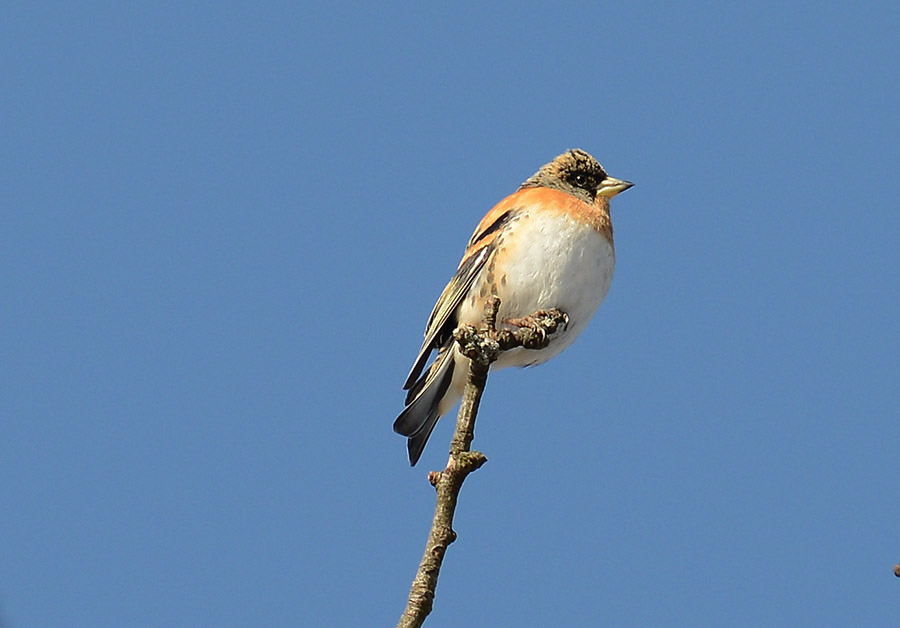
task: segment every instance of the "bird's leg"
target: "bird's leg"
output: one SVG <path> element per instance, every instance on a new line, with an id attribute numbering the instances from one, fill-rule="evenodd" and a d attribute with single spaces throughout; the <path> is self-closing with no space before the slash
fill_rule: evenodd
<path id="1" fill-rule="evenodd" d="M 566 327 L 569 321 L 568 315 L 558 309 L 554 308 L 549 310 L 539 310 L 527 316 L 519 318 L 504 318 L 501 322 L 531 332 L 532 338 L 525 344 L 529 348 L 545 348 L 549 343 L 548 335 L 556 332 L 561 324 Z"/>
<path id="2" fill-rule="evenodd" d="M 525 317 L 513 318 L 504 318 L 501 322 L 517 327 L 528 328 L 534 328 L 539 326 L 539 318 L 547 316 L 548 312 L 549 311 L 541 309 Z"/>

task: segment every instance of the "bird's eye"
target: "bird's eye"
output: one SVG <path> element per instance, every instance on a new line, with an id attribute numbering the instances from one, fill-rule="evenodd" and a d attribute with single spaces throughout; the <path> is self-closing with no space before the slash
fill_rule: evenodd
<path id="1" fill-rule="evenodd" d="M 586 184 L 587 178 L 585 174 L 581 173 L 577 173 L 574 177 L 575 184 L 579 186 L 582 186 Z"/>

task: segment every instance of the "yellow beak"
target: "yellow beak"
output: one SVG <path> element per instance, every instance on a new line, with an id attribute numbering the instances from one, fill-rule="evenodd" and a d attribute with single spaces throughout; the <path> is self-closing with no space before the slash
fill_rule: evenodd
<path id="1" fill-rule="evenodd" d="M 632 187 L 635 184 L 608 176 L 601 183 L 597 193 L 600 196 L 611 198 L 620 193 Z"/>

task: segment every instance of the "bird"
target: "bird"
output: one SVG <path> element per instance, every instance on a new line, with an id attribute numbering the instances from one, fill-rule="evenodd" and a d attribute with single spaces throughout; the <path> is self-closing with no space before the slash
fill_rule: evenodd
<path id="1" fill-rule="evenodd" d="M 543 166 L 484 216 L 471 236 L 457 270 L 438 299 L 427 322 L 423 342 L 403 387 L 407 392 L 405 407 L 392 426 L 395 432 L 406 437 L 410 465 L 415 467 L 439 418 L 451 410 L 461 398 L 467 376 L 469 359 L 461 353 L 451 334 L 459 325 L 477 325 L 483 320 L 486 299 L 499 297 L 497 329 L 516 329 L 526 317 L 540 310 L 558 309 L 568 316 L 568 324 L 552 335 L 545 349 L 516 348 L 503 352 L 491 368 L 538 365 L 558 355 L 574 341 L 594 315 L 609 290 L 615 265 L 613 230 L 609 209 L 609 199 L 635 185 L 631 182 L 611 177 L 596 159 L 582 149 L 570 149 Z M 436 351 L 436 356 L 426 370 L 429 357 Z"/>

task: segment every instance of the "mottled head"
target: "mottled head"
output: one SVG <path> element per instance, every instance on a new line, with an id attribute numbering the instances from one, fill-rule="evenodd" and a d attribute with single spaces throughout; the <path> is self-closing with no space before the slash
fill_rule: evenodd
<path id="1" fill-rule="evenodd" d="M 522 184 L 519 189 L 535 187 L 547 187 L 561 190 L 589 203 L 597 202 L 598 197 L 608 199 L 633 186 L 630 182 L 610 177 L 599 162 L 587 152 L 573 148 L 542 167 L 531 177 Z"/>

